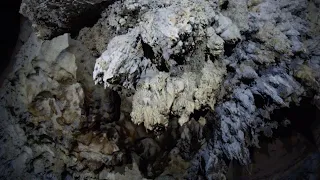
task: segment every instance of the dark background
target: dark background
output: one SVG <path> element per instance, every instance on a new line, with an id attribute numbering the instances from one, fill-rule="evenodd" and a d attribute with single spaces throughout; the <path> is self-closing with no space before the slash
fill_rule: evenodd
<path id="1" fill-rule="evenodd" d="M 3 74 L 10 61 L 11 56 L 14 49 L 19 34 L 20 20 L 19 7 L 20 9 L 21 0 L 1 0 L 0 5 L 0 14 L 1 22 L 0 20 L 1 25 L 0 46 L 0 73 L 2 77 L 4 75 Z"/>

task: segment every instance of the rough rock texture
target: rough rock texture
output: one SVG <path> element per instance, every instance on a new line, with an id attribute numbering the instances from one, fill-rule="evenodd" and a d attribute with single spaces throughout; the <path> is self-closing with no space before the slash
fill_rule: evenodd
<path id="1" fill-rule="evenodd" d="M 182 125 L 189 120 L 190 115 L 196 110 L 199 110 L 203 107 L 208 107 L 214 110 L 215 99 L 216 93 L 219 88 L 225 70 L 208 60 L 199 74 L 191 73 L 185 73 L 180 77 L 170 77 L 170 74 L 166 73 L 162 73 L 143 83 L 140 88 L 138 88 L 133 98 L 133 107 L 131 115 L 133 122 L 137 124 L 144 123 L 145 128 L 152 130 L 154 125 L 161 124 L 167 126 L 171 115 L 179 117 L 179 124 Z"/>
<path id="2" fill-rule="evenodd" d="M 191 68 L 195 68 L 196 63 L 201 66 L 205 59 L 195 59 L 191 53 L 198 49 L 203 51 L 207 48 L 205 43 L 208 37 L 215 38 L 216 43 L 208 42 L 207 46 L 214 54 L 219 55 L 222 51 L 224 40 L 230 42 L 234 42 L 240 39 L 240 33 L 236 26 L 232 24 L 230 19 L 219 14 L 215 14 L 215 4 L 204 1 L 190 1 L 174 2 L 166 3 L 167 7 L 161 8 L 152 8 L 152 1 L 146 4 L 142 4 L 145 8 L 140 7 L 139 3 L 134 3 L 130 1 L 126 1 L 124 5 L 120 4 L 121 9 L 117 12 L 117 16 L 121 16 L 122 11 L 137 11 L 141 17 L 138 19 L 139 23 L 133 29 L 128 26 L 117 23 L 117 24 L 108 23 L 118 29 L 123 26 L 128 29 L 128 33 L 116 37 L 110 41 L 107 49 L 97 61 L 95 67 L 94 76 L 96 83 L 103 83 L 107 87 L 112 87 L 113 84 L 120 84 L 127 88 L 132 88 L 140 80 L 141 76 L 152 76 L 151 71 L 155 71 L 154 66 L 161 71 L 169 71 L 181 64 L 186 64 L 192 66 Z M 190 56 L 189 59 L 184 59 L 183 56 Z M 125 24 L 127 22 L 119 17 L 119 21 L 123 20 Z M 197 48 L 194 44 L 199 43 Z M 149 4 L 151 8 L 146 8 Z M 116 6 L 114 9 L 120 8 Z M 211 26 L 215 26 L 214 30 Z M 216 33 L 222 36 L 216 35 Z"/>
<path id="3" fill-rule="evenodd" d="M 110 4 L 116 0 L 69 0 L 63 1 L 57 0 L 53 0 L 48 1 L 44 0 L 22 0 L 20 9 L 20 13 L 29 19 L 32 23 L 32 25 L 36 32 L 37 36 L 46 39 L 50 39 L 58 35 L 68 32 L 76 32 L 85 26 L 93 24 L 99 17 L 101 12 Z"/>
<path id="4" fill-rule="evenodd" d="M 207 106 L 213 110 L 214 107 L 216 92 L 219 88 L 225 70 L 219 61 L 214 64 L 205 61 L 219 59 L 223 52 L 224 43 L 234 43 L 241 39 L 239 30 L 230 19 L 218 13 L 215 14 L 216 4 L 212 2 L 202 1 L 175 1 L 164 3 L 165 7 L 161 8 L 153 7 L 153 2 L 142 4 L 132 1 L 126 1 L 121 7 L 116 15 L 121 17 L 121 10 L 138 11 L 140 16 L 138 20 L 140 22 L 133 29 L 129 29 L 127 33 L 114 37 L 109 43 L 107 49 L 97 61 L 95 67 L 93 75 L 96 83 L 103 83 L 105 87 L 111 88 L 120 85 L 130 90 L 137 91 L 133 97 L 133 109 L 131 114 L 133 122 L 139 124 L 143 122 L 146 128 L 152 130 L 154 126 L 158 124 L 168 126 L 169 115 L 180 116 L 179 121 L 180 125 L 188 121 L 190 114 L 199 109 Z M 126 21 L 119 19 L 119 23 L 115 25 L 118 30 L 122 26 L 126 27 Z M 208 50 L 211 51 L 207 54 L 198 54 Z M 160 71 L 169 71 L 169 73 L 163 73 Z M 117 3 L 115 9 L 117 9 Z"/>
<path id="5" fill-rule="evenodd" d="M 271 177 L 277 179 L 319 179 L 320 86 L 319 11 L 320 2 L 303 0 L 292 1 L 286 0 L 221 0 L 217 1 L 195 0 L 152 1 L 142 0 L 126 0 L 116 2 L 107 8 L 93 27 L 85 27 L 73 38 L 62 32 L 75 30 L 70 25 L 68 19 L 79 15 L 83 12 L 67 14 L 69 6 L 54 1 L 58 8 L 52 12 L 33 8 L 51 5 L 49 1 L 25 1 L 20 10 L 28 10 L 32 23 L 37 25 L 38 31 L 19 35 L 23 44 L 15 56 L 16 62 L 0 90 L 0 141 L 0 179 L 221 179 L 267 179 Z M 52 40 L 40 40 L 35 33 L 45 32 L 39 35 Z M 72 1 L 77 8 L 80 1 Z M 85 3 L 81 7 L 94 7 Z M 62 17 L 58 22 L 53 17 Z"/>
<path id="6" fill-rule="evenodd" d="M 314 37 L 313 22 L 309 26 L 307 13 L 314 7 L 312 2 L 299 1 L 292 4 L 288 1 L 225 1 L 219 2 L 187 1 L 161 3 L 157 2 L 133 1 L 126 1 L 122 4 L 115 6 L 127 10 L 133 10 L 140 15 L 135 26 L 127 26 L 125 20 L 118 18 L 120 22 L 115 24 L 116 29 L 127 29 L 111 40 L 106 50 L 96 63 L 94 73 L 95 83 L 102 83 L 107 87 L 116 87 L 120 85 L 127 89 L 133 89 L 133 107 L 131 115 L 132 121 L 139 124 L 143 123 L 146 128 L 151 130 L 160 125 L 167 126 L 172 117 L 177 117 L 181 126 L 201 110 L 207 122 L 214 121 L 212 136 L 199 154 L 202 158 L 210 149 L 214 149 L 209 158 L 204 158 L 206 166 L 204 170 L 205 176 L 218 178 L 227 166 L 215 167 L 211 164 L 221 164 L 220 156 L 224 155 L 229 159 L 234 159 L 243 164 L 250 164 L 250 155 L 248 147 L 259 147 L 259 136 L 273 137 L 273 130 L 286 123 L 273 120 L 271 116 L 274 110 L 298 104 L 307 95 L 304 86 L 298 82 L 297 76 L 303 78 L 307 76 L 312 79 L 313 73 L 302 75 L 301 68 L 295 64 L 305 58 L 309 52 L 305 44 L 305 38 L 310 32 Z M 222 92 L 211 91 L 209 97 L 202 93 L 202 89 L 192 84 L 201 77 L 193 79 L 193 73 L 201 74 L 202 63 L 209 59 L 214 60 L 227 68 L 228 74 L 223 84 Z M 193 89 L 208 99 L 198 106 L 193 103 L 198 101 Z M 210 100 L 223 97 L 215 108 Z M 211 169 L 219 171 L 215 174 L 207 174 Z M 212 90 L 221 84 L 217 81 L 216 85 L 211 84 Z M 293 77 L 296 68 L 300 69 L 298 73 Z M 219 71 L 214 68 L 209 68 L 214 72 Z M 316 86 L 318 80 L 312 80 Z M 239 30 L 244 34 L 241 38 Z M 222 15 L 218 12 L 222 8 Z"/>
<path id="7" fill-rule="evenodd" d="M 3 85 L 7 88 L 1 89 L 1 102 L 2 142 L 1 157 L 5 159 L 7 163 L 2 164 L 2 168 L 7 169 L 2 177 L 21 177 L 24 171 L 26 179 L 44 178 L 48 176 L 60 177 L 67 167 L 82 170 L 85 163 L 91 170 L 98 169 L 103 163 L 111 165 L 122 163 L 123 154 L 117 145 L 117 130 L 113 130 L 112 126 L 106 127 L 98 133 L 93 131 L 86 132 L 95 127 L 101 121 L 105 122 L 119 120 L 120 101 L 116 95 L 101 88 L 95 88 L 92 78 L 92 72 L 94 60 L 87 49 L 78 42 L 71 39 L 68 33 L 48 41 L 42 41 L 37 39 L 34 33 L 32 33 L 17 55 L 17 61 L 13 71 Z M 84 164 L 76 163 L 83 160 Z M 74 177 L 81 176 L 74 173 Z"/>

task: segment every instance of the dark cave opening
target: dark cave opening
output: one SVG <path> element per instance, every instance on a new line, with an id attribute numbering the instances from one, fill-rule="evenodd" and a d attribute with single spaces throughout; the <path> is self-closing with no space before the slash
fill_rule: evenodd
<path id="1" fill-rule="evenodd" d="M 274 131 L 274 137 L 289 136 L 292 134 L 292 131 L 295 131 L 303 136 L 312 144 L 316 146 L 316 140 L 312 132 L 313 128 L 318 126 L 320 122 L 320 110 L 312 103 L 312 99 L 310 98 L 305 98 L 301 100 L 299 105 L 293 105 L 293 104 L 288 108 L 283 108 L 275 110 L 271 115 L 271 119 L 272 119 L 278 122 L 282 122 L 283 120 L 287 119 L 291 122 L 290 123 L 289 127 L 285 128 L 286 127 L 281 127 L 278 129 Z"/>
<path id="2" fill-rule="evenodd" d="M 312 160 L 303 161 L 308 157 L 318 158 L 319 152 L 317 145 L 318 140 L 315 133 L 318 128 L 319 130 L 320 118 L 320 111 L 313 102 L 313 98 L 309 97 L 303 97 L 299 104 L 290 104 L 290 106 L 277 109 L 272 112 L 270 116 L 271 121 L 277 121 L 279 124 L 278 128 L 272 130 L 273 132 L 272 137 L 267 137 L 263 135 L 259 136 L 259 142 L 260 148 L 254 147 L 248 147 L 251 161 L 250 166 L 234 166 L 237 161 L 229 161 L 225 159 L 225 161 L 229 166 L 229 171 L 235 175 L 235 171 L 240 171 L 240 174 L 236 174 L 237 176 L 246 179 L 258 179 L 264 177 L 274 176 L 280 172 L 285 172 L 288 167 L 294 168 L 290 166 L 297 164 L 297 159 L 305 164 L 297 167 L 300 172 L 291 173 L 301 178 L 301 171 L 303 174 L 305 170 L 299 168 L 304 168 L 317 165 L 312 164 Z M 282 122 L 288 119 L 291 123 L 285 127 Z M 264 101 L 262 96 L 255 96 L 259 98 L 260 104 Z M 250 170 L 248 169 L 252 164 L 255 168 Z M 269 166 L 274 163 L 274 168 Z M 250 175 L 250 171 L 255 173 Z M 296 139 L 300 137 L 300 140 Z M 319 161 L 319 159 L 313 161 Z"/>
<path id="3" fill-rule="evenodd" d="M 303 138 L 305 140 L 301 142 L 304 144 L 299 144 L 306 147 L 308 152 L 318 152 L 317 143 L 317 138 L 313 132 L 319 127 L 320 123 L 320 111 L 312 102 L 312 98 L 308 97 L 304 97 L 298 105 L 292 104 L 288 107 L 281 108 L 274 110 L 270 116 L 271 120 L 279 123 L 278 128 L 272 130 L 273 132 L 272 137 L 267 137 L 263 135 L 259 137 L 259 144 L 265 145 L 274 143 L 277 138 L 282 141 L 286 139 L 290 139 L 294 137 L 299 133 Z M 264 146 L 260 148 L 250 147 L 250 154 L 252 155 L 256 151 L 260 151 L 265 152 L 269 150 Z M 284 126 L 283 123 L 285 120 L 289 120 L 291 122 L 286 126 Z M 258 162 L 251 156 L 252 163 L 265 163 L 263 162 Z M 283 142 L 285 148 L 293 144 L 285 144 L 291 142 Z M 290 153 L 291 149 L 286 149 Z"/>
<path id="4" fill-rule="evenodd" d="M 10 64 L 11 57 L 14 52 L 15 47 L 17 42 L 20 30 L 20 20 L 21 16 L 20 16 L 19 12 L 21 1 L 22 0 L 4 0 L 1 5 L 2 8 L 1 13 L 2 21 L 6 26 L 6 28 L 2 28 L 2 33 L 6 35 L 1 36 L 0 41 L 0 45 L 1 49 L 0 52 L 2 57 L 1 61 L 0 70 L 0 86 L 2 86 L 2 83 L 4 79 L 4 77 L 9 71 L 8 67 Z"/>

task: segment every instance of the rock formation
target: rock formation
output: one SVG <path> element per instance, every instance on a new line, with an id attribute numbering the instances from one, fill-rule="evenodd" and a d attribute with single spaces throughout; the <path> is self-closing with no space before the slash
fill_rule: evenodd
<path id="1" fill-rule="evenodd" d="M 29 19 L 21 26 L 20 40 L 23 44 L 13 58 L 15 62 L 0 91 L 0 139 L 1 179 L 219 179 L 263 179 L 269 177 L 285 179 L 318 178 L 317 170 L 320 160 L 319 150 L 320 84 L 319 14 L 320 3 L 316 1 L 298 0 L 216 0 L 182 0 L 160 1 L 153 0 L 95 1 L 57 1 L 23 0 L 19 11 Z M 100 14 L 102 18 L 94 20 Z"/>

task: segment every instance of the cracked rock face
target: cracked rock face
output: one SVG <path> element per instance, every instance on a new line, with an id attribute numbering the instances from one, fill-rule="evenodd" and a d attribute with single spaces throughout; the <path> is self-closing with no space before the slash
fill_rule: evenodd
<path id="1" fill-rule="evenodd" d="M 5 179 L 196 179 L 265 179 L 269 177 L 277 179 L 317 179 L 319 166 L 320 79 L 319 18 L 319 3 L 315 1 L 299 0 L 295 1 L 283 0 L 221 0 L 217 1 L 195 0 L 150 1 L 142 0 L 106 1 L 53 1 L 23 0 L 19 11 L 30 20 L 34 30 L 30 30 L 29 23 L 24 23 L 20 37 L 22 45 L 14 56 L 15 62 L 0 91 L 0 178 Z M 101 18 L 95 21 L 90 19 L 101 12 Z M 85 27 L 88 21 L 93 27 Z"/>

